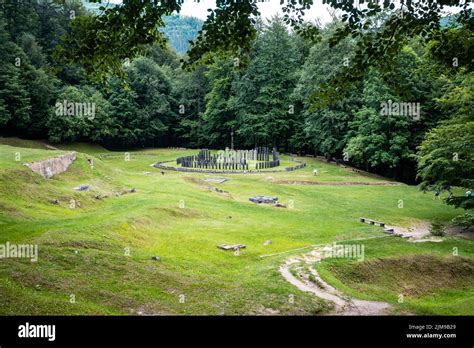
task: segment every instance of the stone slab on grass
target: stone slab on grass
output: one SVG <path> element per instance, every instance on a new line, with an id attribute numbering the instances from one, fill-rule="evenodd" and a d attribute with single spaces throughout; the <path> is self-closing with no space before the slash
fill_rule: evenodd
<path id="1" fill-rule="evenodd" d="M 257 196 L 249 198 L 250 201 L 259 204 L 263 203 L 268 204 L 275 204 L 278 202 L 278 198 L 277 197 L 267 196 Z"/>
<path id="2" fill-rule="evenodd" d="M 246 248 L 246 245 L 240 244 L 227 245 L 225 244 L 221 244 L 217 246 L 217 247 L 223 250 L 237 250 L 241 249 Z"/>
<path id="3" fill-rule="evenodd" d="M 218 183 L 222 183 L 229 180 L 228 178 L 221 178 L 218 177 L 214 178 L 208 178 L 204 179 L 204 181 L 209 182 Z"/>

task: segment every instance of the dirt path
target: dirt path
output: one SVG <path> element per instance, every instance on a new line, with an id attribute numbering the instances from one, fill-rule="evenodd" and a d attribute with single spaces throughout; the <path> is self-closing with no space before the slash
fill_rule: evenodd
<path id="1" fill-rule="evenodd" d="M 430 230 L 431 223 L 428 221 L 421 221 L 414 225 L 409 227 L 403 227 L 386 225 L 385 228 L 388 229 L 393 229 L 395 235 L 397 235 L 407 239 L 408 241 L 413 243 L 428 242 L 442 242 L 444 239 L 437 237 L 431 235 L 429 230 Z"/>
<path id="2" fill-rule="evenodd" d="M 334 310 L 328 314 L 343 315 L 388 315 L 392 306 L 388 303 L 373 301 L 369 301 L 350 298 L 346 296 L 323 280 L 313 266 L 315 263 L 320 262 L 331 249 L 330 245 L 325 247 L 319 245 L 313 247 L 311 252 L 287 259 L 285 263 L 280 267 L 279 271 L 284 278 L 299 289 L 306 292 L 310 292 L 323 299 L 334 303 Z M 429 230 L 431 223 L 428 221 L 421 221 L 410 227 L 390 226 L 386 225 L 384 229 L 393 229 L 393 236 L 398 236 L 404 238 L 409 242 L 415 243 L 424 242 L 443 242 L 442 238 L 431 236 Z M 473 237 L 468 233 L 460 234 L 459 231 L 451 231 L 452 227 L 448 231 L 448 235 L 454 235 L 468 238 Z M 357 240 L 371 239 L 375 237 L 361 238 Z M 267 256 L 272 256 L 278 254 L 272 254 Z"/>
<path id="3" fill-rule="evenodd" d="M 279 271 L 286 280 L 301 290 L 306 292 L 310 292 L 323 299 L 334 303 L 334 310 L 328 314 L 333 315 L 388 315 L 392 305 L 384 302 L 368 301 L 350 298 L 344 295 L 339 291 L 324 281 L 313 267 L 314 263 L 321 261 L 326 253 L 327 248 L 317 247 L 310 252 L 290 259 L 289 259 L 280 267 Z M 295 272 L 298 276 L 294 276 Z"/>
<path id="4" fill-rule="evenodd" d="M 43 141 L 39 140 L 38 143 L 42 144 L 44 147 L 50 150 L 61 150 L 56 147 L 50 144 L 46 141 Z"/>

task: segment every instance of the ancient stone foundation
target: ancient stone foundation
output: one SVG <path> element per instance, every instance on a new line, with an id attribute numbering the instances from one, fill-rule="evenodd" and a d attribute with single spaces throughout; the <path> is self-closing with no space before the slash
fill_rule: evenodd
<path id="1" fill-rule="evenodd" d="M 45 178 L 50 178 L 55 175 L 66 171 L 71 164 L 76 158 L 76 154 L 77 153 L 73 152 L 68 154 L 63 155 L 41 161 L 26 164 L 31 170 L 39 174 Z"/>

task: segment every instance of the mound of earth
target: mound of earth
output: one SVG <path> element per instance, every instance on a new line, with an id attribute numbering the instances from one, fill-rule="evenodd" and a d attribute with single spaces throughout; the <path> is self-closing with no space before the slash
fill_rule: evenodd
<path id="1" fill-rule="evenodd" d="M 461 289 L 467 289 L 472 288 L 474 281 L 474 259 L 457 256 L 444 257 L 429 255 L 406 255 L 408 256 L 372 259 L 364 262 L 356 262 L 333 265 L 329 266 L 329 270 L 342 282 L 353 289 L 364 291 L 370 288 L 374 291 L 382 293 L 404 294 L 406 296 L 416 297 L 428 295 L 440 290 L 452 288 Z"/>

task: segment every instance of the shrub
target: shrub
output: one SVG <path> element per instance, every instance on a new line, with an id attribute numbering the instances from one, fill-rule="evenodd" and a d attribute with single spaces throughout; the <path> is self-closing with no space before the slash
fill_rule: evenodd
<path id="1" fill-rule="evenodd" d="M 470 213 L 465 212 L 464 215 L 460 215 L 452 219 L 451 223 L 456 226 L 460 226 L 464 227 L 464 230 L 468 230 L 474 227 L 474 215 Z"/>
<path id="2" fill-rule="evenodd" d="M 430 233 L 435 236 L 445 236 L 446 232 L 446 227 L 443 223 L 437 222 L 433 222 L 430 228 Z"/>

